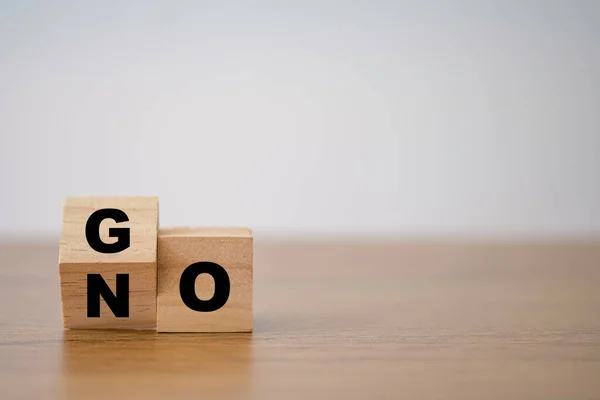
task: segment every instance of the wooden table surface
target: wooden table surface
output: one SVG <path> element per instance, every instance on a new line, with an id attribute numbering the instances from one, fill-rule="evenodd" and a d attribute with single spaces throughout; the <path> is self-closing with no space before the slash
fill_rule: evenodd
<path id="1" fill-rule="evenodd" d="M 600 242 L 447 242 L 441 241 L 265 242 L 256 241 L 254 334 L 158 334 L 153 331 L 62 331 L 57 266 L 57 243 L 0 245 L 0 399 L 117 399 L 281 398 L 432 399 L 600 399 Z"/>

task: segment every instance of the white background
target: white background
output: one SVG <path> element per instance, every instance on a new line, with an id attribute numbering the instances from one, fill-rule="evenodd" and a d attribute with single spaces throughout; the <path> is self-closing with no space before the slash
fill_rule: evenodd
<path id="1" fill-rule="evenodd" d="M 254 227 L 257 233 L 319 234 L 600 235 L 600 1 L 531 1 L 297 2 L 133 2 L 111 1 L 85 2 L 0 2 L 0 236 L 58 234 L 60 226 L 62 198 L 74 195 L 160 195 L 162 225 L 237 225 Z"/>

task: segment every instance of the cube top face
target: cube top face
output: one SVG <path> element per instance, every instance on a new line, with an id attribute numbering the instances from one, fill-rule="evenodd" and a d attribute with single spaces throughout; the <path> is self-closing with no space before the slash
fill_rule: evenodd
<path id="1" fill-rule="evenodd" d="M 252 231 L 248 228 L 242 228 L 232 227 L 222 228 L 202 227 L 198 228 L 194 227 L 179 227 L 177 228 L 161 228 L 159 233 L 162 238 L 172 237 L 205 238 L 252 238 Z"/>
<path id="2" fill-rule="evenodd" d="M 160 229 L 158 240 L 157 331 L 162 332 L 248 332 L 252 330 L 253 275 L 253 242 L 252 233 L 249 229 L 233 228 L 180 228 L 176 229 Z M 217 292 L 223 288 L 223 280 L 229 281 L 226 300 L 214 309 L 200 311 L 192 309 L 184 299 L 183 288 L 186 284 L 194 298 L 208 303 L 218 297 Z M 221 271 L 221 275 L 191 271 L 199 264 L 209 265 Z M 190 272 L 192 277 L 185 282 L 185 278 Z"/>
<path id="3" fill-rule="evenodd" d="M 63 218 L 59 257 L 59 264 L 128 263 L 155 263 L 157 255 L 158 197 L 72 197 L 65 201 L 63 209 Z"/>

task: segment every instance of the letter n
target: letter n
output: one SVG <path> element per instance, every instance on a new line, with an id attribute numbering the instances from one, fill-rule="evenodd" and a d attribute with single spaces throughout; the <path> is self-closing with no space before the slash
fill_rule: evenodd
<path id="1" fill-rule="evenodd" d="M 87 274 L 87 318 L 100 318 L 100 297 L 102 297 L 115 316 L 121 318 L 129 318 L 129 274 L 116 274 L 116 294 L 114 294 L 100 274 Z"/>

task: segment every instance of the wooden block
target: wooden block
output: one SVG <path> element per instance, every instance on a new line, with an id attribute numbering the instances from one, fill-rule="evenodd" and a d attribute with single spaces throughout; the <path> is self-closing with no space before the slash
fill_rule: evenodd
<path id="1" fill-rule="evenodd" d="M 253 241 L 251 229 L 238 228 L 176 228 L 174 229 L 160 229 L 158 240 L 157 331 L 163 332 L 252 332 L 253 276 Z"/>
<path id="2" fill-rule="evenodd" d="M 156 280 L 158 209 L 158 199 L 154 197 L 79 197 L 66 199 L 63 210 L 63 221 L 59 255 L 59 269 L 64 327 L 91 329 L 97 328 L 108 329 L 150 328 L 156 327 Z"/>

